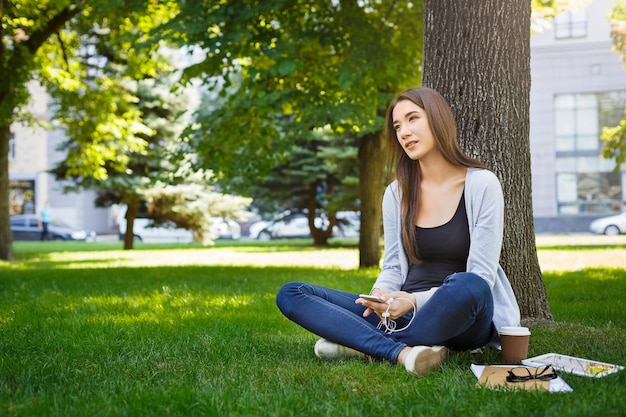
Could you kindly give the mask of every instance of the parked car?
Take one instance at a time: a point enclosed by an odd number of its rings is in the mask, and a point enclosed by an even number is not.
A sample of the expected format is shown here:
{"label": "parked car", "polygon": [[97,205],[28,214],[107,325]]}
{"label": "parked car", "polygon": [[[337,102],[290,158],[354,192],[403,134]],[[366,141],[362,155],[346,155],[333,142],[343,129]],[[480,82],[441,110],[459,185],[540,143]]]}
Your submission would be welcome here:
{"label": "parked car", "polygon": [[[133,226],[133,230],[134,240],[149,243],[158,243],[175,242],[188,243],[193,241],[193,232],[185,229],[177,228],[173,222],[167,222],[158,226],[154,226],[152,219],[144,218],[135,218]],[[125,236],[126,226],[126,219],[118,220],[119,234],[119,239],[123,240]]]}
{"label": "parked car", "polygon": [[333,236],[340,237],[348,238],[352,238],[359,237],[360,231],[360,212],[356,211],[341,211],[336,213],[337,217],[338,223],[333,233]]}
{"label": "parked car", "polygon": [[239,224],[232,219],[224,218],[216,218],[211,225],[210,229],[212,234],[216,236],[219,239],[226,239],[239,240],[241,237],[241,228]]}
{"label": "parked car", "polygon": [[[189,243],[193,241],[193,233],[192,231],[176,227],[175,223],[171,222],[167,222],[156,227],[152,219],[141,217],[134,218],[133,229],[133,240],[149,243],[159,243],[174,242]],[[127,226],[126,216],[126,205],[120,207],[117,217],[117,221],[120,241],[124,239]]]}
{"label": "parked car", "polygon": [[[308,220],[306,213],[297,213],[285,212],[272,221],[261,221],[251,224],[249,230],[251,238],[266,241],[273,239],[296,238],[311,238]],[[342,237],[353,237],[358,236],[360,223],[358,212],[337,212],[339,223],[333,230],[333,236]],[[327,220],[321,217],[316,217],[315,222],[316,227],[322,227]]]}
{"label": "parked car", "polygon": [[626,211],[622,212],[622,213],[597,219],[591,222],[590,227],[590,231],[594,233],[600,234],[611,235],[626,234]]}
{"label": "parked car", "polygon": [[310,229],[308,225],[308,219],[306,215],[301,213],[288,213],[272,221],[263,221],[250,225],[250,233],[251,237],[263,241],[268,241],[272,239],[293,238],[306,238],[310,237]]}
{"label": "parked car", "polygon": [[252,239],[259,239],[260,234],[269,226],[273,223],[270,221],[261,220],[259,221],[254,222],[248,227],[249,237]]}
{"label": "parked car", "polygon": [[[32,241],[40,240],[41,234],[43,229],[39,224],[39,218],[35,215],[15,215],[10,218],[11,229],[14,241],[21,241],[25,240]],[[57,220],[53,220],[48,226],[48,239],[56,241],[64,241],[68,240],[77,241],[94,241],[96,237],[96,232],[89,230],[81,230],[73,228]]]}

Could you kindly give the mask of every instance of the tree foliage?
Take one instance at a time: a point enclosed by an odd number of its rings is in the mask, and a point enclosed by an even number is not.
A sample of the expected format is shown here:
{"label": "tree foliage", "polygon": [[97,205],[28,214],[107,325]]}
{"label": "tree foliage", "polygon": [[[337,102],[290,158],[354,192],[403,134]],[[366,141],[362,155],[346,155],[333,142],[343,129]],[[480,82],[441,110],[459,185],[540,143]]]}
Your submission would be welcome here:
{"label": "tree foliage", "polygon": [[[157,54],[160,69],[153,76],[127,68],[134,63],[120,56],[125,51],[101,38],[94,47],[89,59],[101,62],[98,71],[102,78],[109,78],[118,80],[116,91],[122,96],[131,100],[122,102],[118,107],[138,115],[136,121],[145,126],[144,132],[132,139],[138,143],[138,148],[116,149],[121,153],[116,159],[104,158],[100,161],[91,161],[80,156],[92,151],[93,142],[82,136],[85,132],[80,128],[88,123],[82,120],[63,115],[59,116],[67,119],[63,125],[71,133],[59,148],[66,153],[66,158],[57,164],[51,171],[59,181],[67,181],[66,191],[93,189],[99,193],[95,205],[107,207],[114,203],[128,205],[124,249],[132,249],[134,218],[143,196],[144,190],[149,189],[156,183],[168,180],[182,182],[184,178],[171,177],[173,172],[181,172],[178,167],[190,158],[184,152],[189,150],[181,147],[178,141],[180,133],[188,122],[184,117],[189,102],[184,90],[175,91],[176,81],[176,71],[163,56]],[[73,103],[75,99],[70,91],[52,87],[51,92]],[[73,105],[68,104],[61,113],[70,112]],[[115,139],[101,132],[105,141]],[[133,79],[134,74],[140,75],[138,79]]]}
{"label": "tree foliage", "polygon": [[383,3],[376,1],[356,2],[336,2],[324,0],[259,2],[248,0],[234,1],[186,3],[176,23],[187,30],[184,40],[199,46],[206,55],[206,59],[185,71],[188,77],[203,77],[209,87],[221,91],[222,104],[199,118],[199,128],[192,133],[202,145],[201,153],[207,166],[236,179],[243,170],[253,179],[256,172],[266,172],[294,140],[301,138],[315,128],[329,127],[335,133],[358,136],[381,129],[381,113],[390,98],[401,87],[418,83],[420,51],[419,45],[421,21],[418,4],[401,2]]}
{"label": "tree foliage", "polygon": [[[32,1],[28,0],[0,1],[2,16],[2,47],[0,51],[1,78],[6,81],[0,84],[0,162],[0,193],[8,194],[8,163],[6,159],[10,125],[28,101],[27,81],[35,79],[45,86],[51,98],[51,124],[64,132],[69,139],[62,145],[67,158],[53,170],[58,179],[71,181],[73,189],[100,189],[100,204],[127,203],[131,217],[141,199],[149,198],[155,201],[155,190],[160,190],[162,196],[157,200],[169,205],[175,204],[166,196],[176,193],[165,186],[197,181],[195,175],[188,172],[190,148],[176,141],[181,129],[175,126],[184,105],[176,102],[182,95],[171,92],[171,82],[164,88],[162,81],[174,72],[167,58],[162,55],[163,44],[160,40],[162,26],[178,13],[177,2],[169,0],[120,0],[91,2],[62,0]],[[3,242],[1,258],[12,259],[8,209],[0,204],[0,232]],[[208,225],[181,219],[178,214],[177,221],[198,227],[198,237],[208,243]],[[203,192],[217,200],[224,200],[224,196],[205,186]],[[175,172],[185,172],[186,178],[172,178]],[[156,184],[149,196],[142,192]],[[132,247],[132,233],[128,235],[131,239],[125,246]],[[132,231],[132,220],[128,224]]]}
{"label": "tree foliage", "polygon": [[[63,27],[66,22],[83,11],[82,3],[62,0],[42,2],[23,0],[6,1],[0,0],[0,77],[1,81],[0,86],[0,196],[7,196],[9,180],[8,167],[9,163],[8,156],[11,124],[18,119],[23,107],[27,104],[29,96],[27,85],[36,74],[37,69],[41,69],[34,60],[38,51],[46,41]],[[10,228],[8,199],[0,197],[0,259],[13,260],[12,237]]]}
{"label": "tree foliage", "polygon": [[[109,44],[120,46],[118,51],[124,51],[124,59],[138,63],[131,66],[134,70],[149,74],[157,70],[159,63],[149,59],[158,45],[148,45],[146,35],[177,12],[176,3],[172,1],[132,0],[126,1],[118,0],[91,2],[80,0],[0,0],[0,116],[0,195],[8,195],[8,146],[11,124],[18,119],[28,101],[27,82],[36,79],[51,91],[51,106],[56,116],[54,121],[65,127],[67,133],[83,144],[80,151],[71,148],[68,157],[83,171],[104,178],[106,171],[103,166],[110,163],[122,171],[127,160],[124,155],[128,151],[140,151],[146,144],[139,136],[149,133],[133,103],[134,98],[126,93],[118,79],[109,77],[100,68],[120,57],[106,54],[104,59],[95,58],[93,54],[100,39],[108,39]],[[0,201],[0,259],[13,259],[8,204],[6,198]]]}
{"label": "tree foliage", "polygon": [[[179,58],[178,53],[165,48],[162,42],[150,43],[149,48],[139,43],[138,52],[132,52],[133,45],[129,44],[109,27],[98,27],[74,59],[85,71],[77,78],[84,83],[78,91],[51,86],[51,94],[62,103],[56,116],[68,134],[62,148],[68,156],[52,170],[58,180],[68,180],[71,184],[68,189],[93,189],[98,191],[97,205],[125,204],[127,208],[124,249],[133,249],[134,223],[140,204],[148,203],[149,215],[157,226],[166,222],[174,222],[176,226],[193,230],[197,241],[211,244],[210,228],[214,215],[221,217],[241,218],[243,207],[251,201],[215,192],[209,175],[191,169],[194,152],[179,136],[189,121],[188,113],[197,105],[188,99],[195,91],[177,86],[179,72],[170,62]],[[111,90],[123,99],[103,113],[102,118],[111,118],[111,113],[120,112],[120,120],[140,125],[144,127],[125,142],[117,138],[117,125],[100,123],[90,113],[81,114],[80,99],[89,88],[99,90],[111,84],[103,80],[116,80]],[[140,20],[127,22],[127,33],[140,34],[155,27],[143,27]],[[93,152],[101,156],[100,161],[84,157]],[[169,12],[162,20],[170,17]]]}
{"label": "tree foliage", "polygon": [[146,138],[155,134],[154,130],[145,124],[143,111],[137,104],[140,99],[138,95],[142,80],[153,79],[160,74],[171,70],[169,61],[159,54],[161,43],[147,43],[150,33],[173,16],[176,10],[175,2],[146,2],[145,9],[129,10],[121,3],[86,11],[71,22],[70,26],[53,37],[45,44],[37,58],[40,68],[40,77],[45,83],[54,103],[52,119],[67,135],[66,157],[67,175],[79,176],[83,175],[105,180],[112,171],[122,172],[126,170],[130,154],[144,151],[148,144]]}
{"label": "tree foliage", "polygon": [[[230,195],[219,192],[215,185],[210,172],[191,170],[189,165],[181,165],[176,172],[171,172],[171,178],[164,177],[147,188],[141,191],[142,199],[148,203],[150,217],[158,224],[171,221],[179,227],[194,231],[194,240],[207,245],[212,244],[217,237],[211,234],[211,227],[216,218],[227,218],[246,221],[252,214],[247,210],[253,199]],[[184,178],[184,182],[180,182],[180,178]]]}
{"label": "tree foliage", "polygon": [[[262,184],[251,189],[251,195],[254,199],[254,207],[262,213],[277,213],[288,209],[307,213],[314,243],[319,246],[326,245],[337,222],[336,212],[342,210],[359,210],[357,149],[352,139],[332,135],[323,128],[310,133],[309,138],[296,141],[289,151],[289,160],[272,169],[271,173],[266,176]],[[330,221],[316,225],[315,217],[322,215]]]}
{"label": "tree foliage", "polygon": [[181,7],[181,14],[168,27],[175,33],[184,33],[177,40],[196,45],[206,54],[203,60],[185,71],[188,78],[202,78],[211,90],[221,92],[215,110],[199,117],[197,127],[190,134],[199,151],[199,160],[204,168],[211,169],[230,186],[242,187],[255,183],[276,164],[285,160],[292,143],[305,138],[314,129],[326,128],[334,135],[354,138],[358,144],[361,215],[361,266],[377,266],[380,259],[380,209],[384,180],[385,155],[382,148],[381,128],[384,110],[391,97],[399,91],[419,82],[421,53],[422,1],[406,2],[307,0],[280,0],[269,2],[246,0],[185,2]]}

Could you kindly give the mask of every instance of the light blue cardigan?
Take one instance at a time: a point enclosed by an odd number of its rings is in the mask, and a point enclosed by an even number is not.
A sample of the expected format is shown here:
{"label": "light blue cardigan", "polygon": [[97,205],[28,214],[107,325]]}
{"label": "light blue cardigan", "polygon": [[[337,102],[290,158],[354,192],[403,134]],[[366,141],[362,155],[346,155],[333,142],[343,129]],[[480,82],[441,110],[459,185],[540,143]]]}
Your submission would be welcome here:
{"label": "light blue cardigan", "polygon": [[[519,326],[520,318],[519,308],[511,286],[499,262],[503,236],[504,214],[504,204],[501,185],[495,174],[487,170],[468,167],[464,192],[470,235],[470,248],[467,263],[467,272],[475,273],[487,281],[491,289],[494,301],[494,313],[493,322],[498,331],[503,326]],[[382,269],[373,287],[397,292],[406,280],[409,267],[408,257],[402,244],[401,232],[400,195],[396,180],[387,187],[383,199],[384,255]],[[438,288],[434,288],[429,291],[415,293],[419,308]]]}

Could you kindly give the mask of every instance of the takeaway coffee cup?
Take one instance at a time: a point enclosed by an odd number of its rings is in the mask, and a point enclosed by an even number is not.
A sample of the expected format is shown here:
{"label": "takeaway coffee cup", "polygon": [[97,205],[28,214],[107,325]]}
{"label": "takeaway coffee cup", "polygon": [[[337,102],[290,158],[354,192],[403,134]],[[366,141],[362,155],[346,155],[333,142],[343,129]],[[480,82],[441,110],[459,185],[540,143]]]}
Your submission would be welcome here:
{"label": "takeaway coffee cup", "polygon": [[508,364],[518,364],[522,359],[526,359],[528,356],[529,338],[531,333],[527,327],[521,327],[505,326],[500,328],[500,339],[502,350],[502,354],[504,361]]}

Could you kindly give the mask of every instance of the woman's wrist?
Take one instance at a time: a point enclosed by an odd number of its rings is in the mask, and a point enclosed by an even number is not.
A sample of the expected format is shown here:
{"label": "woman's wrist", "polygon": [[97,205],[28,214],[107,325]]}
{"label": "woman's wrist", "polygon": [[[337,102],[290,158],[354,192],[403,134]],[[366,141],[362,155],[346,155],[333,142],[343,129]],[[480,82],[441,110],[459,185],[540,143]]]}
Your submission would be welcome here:
{"label": "woman's wrist", "polygon": [[370,295],[374,295],[379,296],[384,294],[385,293],[384,290],[378,288],[374,288],[370,291]]}

